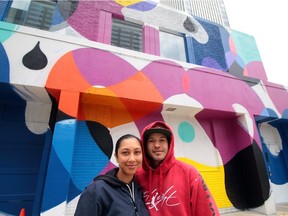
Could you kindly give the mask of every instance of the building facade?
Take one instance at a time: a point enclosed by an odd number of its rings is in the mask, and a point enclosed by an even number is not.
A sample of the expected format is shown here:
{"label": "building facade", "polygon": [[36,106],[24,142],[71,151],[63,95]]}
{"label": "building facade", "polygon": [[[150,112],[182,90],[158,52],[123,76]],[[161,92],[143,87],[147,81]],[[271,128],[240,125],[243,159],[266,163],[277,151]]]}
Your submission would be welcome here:
{"label": "building facade", "polygon": [[193,16],[195,16],[214,22],[223,26],[228,27],[230,26],[225,7],[223,0],[160,0],[160,4],[163,5],[182,11],[183,11]]}
{"label": "building facade", "polygon": [[122,134],[131,133],[138,136],[147,124],[155,120],[161,120],[170,125],[175,133],[175,154],[178,159],[194,166],[199,170],[214,197],[221,214],[247,209],[267,214],[275,213],[275,203],[288,202],[288,152],[287,148],[288,96],[286,87],[268,81],[255,40],[252,36],[162,5],[155,1],[124,1],[120,0],[94,1],[43,1],[1,1],[0,6],[0,152],[0,215],[19,215],[21,208],[25,208],[27,215],[41,215],[46,216],[73,215],[80,195],[93,178],[117,165],[113,155],[114,143]]}

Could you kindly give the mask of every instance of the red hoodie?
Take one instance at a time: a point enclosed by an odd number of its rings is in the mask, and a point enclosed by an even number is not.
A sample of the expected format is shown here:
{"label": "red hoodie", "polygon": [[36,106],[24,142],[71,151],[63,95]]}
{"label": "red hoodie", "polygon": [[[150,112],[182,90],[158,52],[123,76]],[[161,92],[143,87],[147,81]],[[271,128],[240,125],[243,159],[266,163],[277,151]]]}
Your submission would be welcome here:
{"label": "red hoodie", "polygon": [[[158,121],[152,123],[145,127],[141,134],[143,153],[143,161],[142,168],[139,169],[136,175],[137,179],[143,190],[145,203],[148,210],[151,216],[218,216],[219,212],[214,200],[207,186],[196,168],[183,162],[176,160],[174,153],[174,136],[170,127],[163,122]],[[144,148],[145,142],[143,134],[146,130],[154,127],[156,125],[161,125],[171,131],[171,137],[168,152],[163,162],[155,169],[151,167]]]}

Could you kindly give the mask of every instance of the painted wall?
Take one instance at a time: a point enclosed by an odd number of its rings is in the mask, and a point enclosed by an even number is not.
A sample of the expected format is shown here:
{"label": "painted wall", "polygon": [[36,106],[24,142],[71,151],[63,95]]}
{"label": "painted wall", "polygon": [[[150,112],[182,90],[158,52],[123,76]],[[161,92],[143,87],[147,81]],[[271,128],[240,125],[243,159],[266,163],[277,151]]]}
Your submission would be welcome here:
{"label": "painted wall", "polygon": [[[97,175],[115,166],[116,162],[112,155],[115,141],[125,133],[132,133],[139,136],[145,125],[155,120],[163,120],[171,126],[175,133],[175,153],[177,158],[195,166],[199,169],[212,193],[221,212],[234,211],[238,209],[257,208],[260,212],[272,212],[274,203],[288,201],[286,196],[288,188],[287,165],[288,156],[287,147],[287,123],[288,97],[287,90],[282,86],[268,82],[254,38],[249,35],[229,29],[162,7],[156,3],[143,1],[122,1],[118,0],[101,4],[97,1],[75,1],[70,11],[66,12],[60,3],[54,15],[52,33],[1,22],[0,26],[0,84],[1,126],[12,125],[5,133],[5,146],[1,141],[0,148],[5,150],[17,128],[12,124],[14,115],[21,124],[21,130],[25,138],[32,142],[41,137],[40,165],[37,169],[38,185],[30,190],[35,193],[29,205],[25,206],[28,215],[62,215],[73,215],[80,193],[91,181]],[[112,13],[145,24],[144,28],[154,29],[145,33],[145,54],[110,46],[111,22]],[[187,48],[192,63],[179,62],[157,56],[159,50],[149,44],[158,42],[152,37],[159,28],[169,28],[187,35]],[[0,206],[0,212],[16,215],[21,203],[16,207]],[[16,153],[22,147],[13,146],[15,150],[9,151],[17,163],[21,160]],[[21,101],[21,112],[15,106],[16,101]],[[192,32],[191,24],[199,30]],[[8,167],[3,163],[1,171]],[[8,178],[6,172],[0,174]],[[10,115],[8,121],[3,118]],[[17,193],[9,190],[5,193]],[[18,139],[17,145],[23,144]],[[9,90],[9,94],[1,93]]]}

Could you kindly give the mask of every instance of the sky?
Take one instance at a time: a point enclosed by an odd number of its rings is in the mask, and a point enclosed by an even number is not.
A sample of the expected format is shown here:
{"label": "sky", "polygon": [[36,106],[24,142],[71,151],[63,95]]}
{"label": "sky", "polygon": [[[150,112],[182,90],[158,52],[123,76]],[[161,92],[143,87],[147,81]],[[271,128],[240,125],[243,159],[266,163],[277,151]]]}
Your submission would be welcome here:
{"label": "sky", "polygon": [[288,87],[288,38],[287,34],[288,10],[288,0],[223,0],[231,29],[245,33],[254,36],[266,73],[269,82],[276,83]]}

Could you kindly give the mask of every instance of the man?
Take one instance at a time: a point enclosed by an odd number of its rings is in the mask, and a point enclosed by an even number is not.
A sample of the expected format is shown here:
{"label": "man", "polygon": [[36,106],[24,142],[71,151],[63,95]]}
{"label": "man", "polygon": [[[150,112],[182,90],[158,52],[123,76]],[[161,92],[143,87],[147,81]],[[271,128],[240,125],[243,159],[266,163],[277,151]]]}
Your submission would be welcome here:
{"label": "man", "polygon": [[151,216],[213,216],[218,216],[219,212],[214,200],[207,186],[196,168],[190,165],[175,159],[174,153],[174,136],[170,127],[163,122],[157,121],[150,124],[144,128],[141,135],[143,152],[143,160],[142,167],[136,173],[137,179],[143,190],[145,203],[148,210]]}

